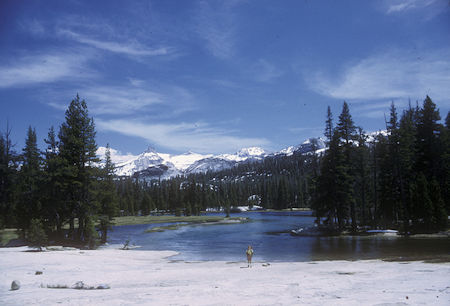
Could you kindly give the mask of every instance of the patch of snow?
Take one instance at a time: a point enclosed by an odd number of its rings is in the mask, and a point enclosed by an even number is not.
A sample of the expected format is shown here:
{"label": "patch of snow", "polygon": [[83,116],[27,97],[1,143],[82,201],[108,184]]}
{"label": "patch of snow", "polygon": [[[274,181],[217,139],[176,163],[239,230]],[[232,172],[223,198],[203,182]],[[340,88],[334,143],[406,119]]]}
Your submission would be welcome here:
{"label": "patch of snow", "polygon": [[189,152],[184,154],[178,155],[174,155],[162,153],[158,154],[165,160],[170,162],[178,169],[184,171],[190,166],[197,161],[208,158],[213,157],[213,156],[214,155],[210,154],[205,155],[192,152]]}

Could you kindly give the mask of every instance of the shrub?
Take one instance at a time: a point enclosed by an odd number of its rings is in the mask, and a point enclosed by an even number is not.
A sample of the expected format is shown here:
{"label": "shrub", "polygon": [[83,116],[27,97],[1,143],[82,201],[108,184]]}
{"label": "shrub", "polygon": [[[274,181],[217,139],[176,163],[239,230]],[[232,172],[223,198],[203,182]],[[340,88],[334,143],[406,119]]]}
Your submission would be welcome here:
{"label": "shrub", "polygon": [[28,232],[27,239],[31,247],[36,247],[40,249],[42,252],[42,246],[45,246],[47,243],[47,239],[48,239],[43,227],[42,222],[38,219],[32,219],[30,225]]}

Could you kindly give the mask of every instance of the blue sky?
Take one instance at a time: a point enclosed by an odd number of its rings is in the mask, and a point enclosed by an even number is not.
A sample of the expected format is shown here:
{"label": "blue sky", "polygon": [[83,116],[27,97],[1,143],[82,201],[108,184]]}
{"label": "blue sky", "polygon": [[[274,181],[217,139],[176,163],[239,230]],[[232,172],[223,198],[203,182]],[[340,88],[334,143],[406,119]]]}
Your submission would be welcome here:
{"label": "blue sky", "polygon": [[22,149],[28,125],[35,127],[41,147],[51,125],[57,128],[63,122],[65,109],[77,93],[85,99],[96,124],[98,146],[109,144],[123,153],[139,154],[150,144],[160,152],[181,153],[190,150],[201,153],[232,153],[243,147],[258,146],[274,151],[300,143],[306,138],[323,134],[326,109],[329,104],[336,119],[339,114],[344,100],[348,102],[355,122],[367,131],[384,129],[384,116],[393,100],[400,111],[411,101],[421,103],[427,94],[436,102],[444,119],[450,107],[450,8],[448,0],[336,1],[288,0],[172,1],[50,1],[24,1],[2,0],[0,4],[0,129],[4,131],[8,120],[17,152]]}

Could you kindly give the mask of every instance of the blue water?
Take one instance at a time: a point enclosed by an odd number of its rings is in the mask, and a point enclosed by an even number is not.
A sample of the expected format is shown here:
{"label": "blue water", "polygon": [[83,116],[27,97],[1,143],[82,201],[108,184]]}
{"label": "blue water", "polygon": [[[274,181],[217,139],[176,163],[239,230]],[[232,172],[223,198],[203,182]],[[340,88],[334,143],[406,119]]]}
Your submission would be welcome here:
{"label": "blue water", "polygon": [[220,260],[227,261],[241,261],[245,259],[245,251],[248,245],[253,245],[255,261],[300,261],[342,259],[403,258],[419,257],[424,258],[444,256],[450,254],[450,239],[418,239],[387,237],[301,237],[289,235],[290,230],[294,229],[312,227],[314,219],[310,212],[251,212],[231,215],[238,217],[248,217],[252,220],[248,223],[220,225],[200,225],[186,226],[176,230],[167,230],[163,232],[145,233],[146,230],[156,226],[163,226],[168,224],[139,225],[123,226],[116,227],[110,232],[108,242],[112,244],[123,244],[126,240],[130,240],[130,244],[141,246],[138,250],[173,250],[180,253],[171,258],[175,260],[196,261]]}

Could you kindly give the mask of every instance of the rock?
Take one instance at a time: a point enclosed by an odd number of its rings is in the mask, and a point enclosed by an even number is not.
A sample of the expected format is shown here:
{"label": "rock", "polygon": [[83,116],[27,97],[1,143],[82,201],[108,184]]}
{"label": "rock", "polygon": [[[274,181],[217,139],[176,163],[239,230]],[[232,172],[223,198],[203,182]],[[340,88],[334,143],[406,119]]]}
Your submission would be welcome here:
{"label": "rock", "polygon": [[41,271],[37,271],[36,270],[35,275],[41,275],[44,273]]}
{"label": "rock", "polygon": [[[77,282],[71,286],[70,289],[83,290],[105,289],[110,289],[110,286],[107,284],[100,284],[96,286],[91,286],[86,284],[82,281],[79,281]],[[58,289],[64,289],[69,288],[67,285],[56,284],[50,285],[52,284],[47,284],[46,286],[47,288]],[[41,287],[44,287],[43,283],[42,285],[41,283]]]}
{"label": "rock", "polygon": [[[67,289],[68,287],[67,285],[61,284],[47,284],[46,287],[52,289]],[[45,285],[41,284],[41,287],[44,288],[44,286]]]}
{"label": "rock", "polygon": [[83,281],[79,281],[77,282],[73,285],[70,287],[73,289],[85,289],[85,283],[84,285]]}
{"label": "rock", "polygon": [[95,288],[98,289],[110,289],[110,286],[107,284],[100,284]]}
{"label": "rock", "polygon": [[11,284],[11,290],[18,290],[20,287],[20,281],[16,280],[14,280]]}
{"label": "rock", "polygon": [[85,285],[83,281],[79,281],[77,282],[73,285],[71,287],[72,289],[85,290],[99,289],[94,286],[90,286],[86,284]]}

